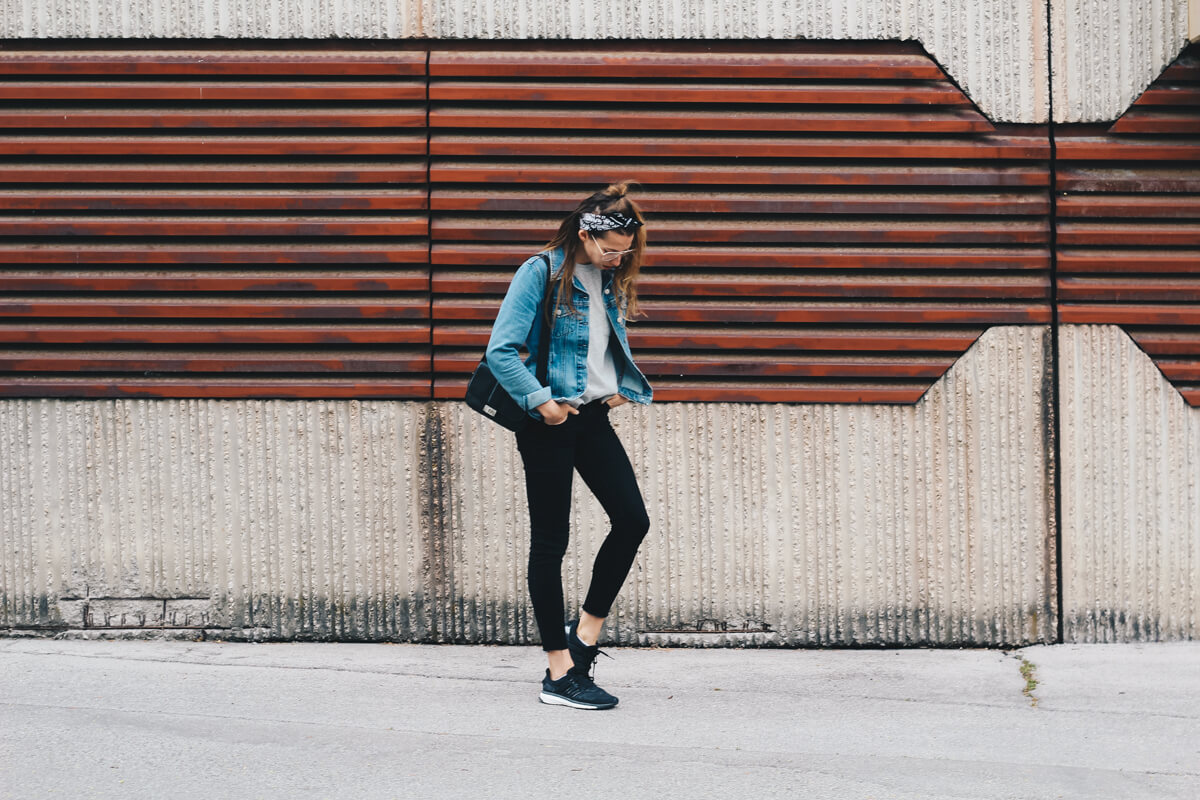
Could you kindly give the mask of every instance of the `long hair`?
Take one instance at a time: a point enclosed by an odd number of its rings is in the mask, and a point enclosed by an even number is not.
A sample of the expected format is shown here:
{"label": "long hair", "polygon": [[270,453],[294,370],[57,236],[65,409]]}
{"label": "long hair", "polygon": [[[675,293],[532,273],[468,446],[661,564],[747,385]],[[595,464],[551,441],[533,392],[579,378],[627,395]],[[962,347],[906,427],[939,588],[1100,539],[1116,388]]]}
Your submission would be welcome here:
{"label": "long hair", "polygon": [[[581,215],[586,213],[605,214],[618,213],[644,222],[640,209],[627,195],[630,186],[637,186],[632,180],[612,184],[584,199],[560,225],[556,235],[542,250],[550,250],[560,246],[564,249],[563,267],[554,282],[553,293],[556,301],[547,305],[547,318],[552,321],[559,307],[565,305],[571,313],[577,314],[569,288],[572,284],[576,261],[583,244],[579,237]],[[613,271],[613,284],[618,305],[623,308],[627,320],[639,314],[636,285],[645,251],[645,225],[631,229],[614,229],[621,235],[633,235],[632,252],[622,258],[620,263]]]}

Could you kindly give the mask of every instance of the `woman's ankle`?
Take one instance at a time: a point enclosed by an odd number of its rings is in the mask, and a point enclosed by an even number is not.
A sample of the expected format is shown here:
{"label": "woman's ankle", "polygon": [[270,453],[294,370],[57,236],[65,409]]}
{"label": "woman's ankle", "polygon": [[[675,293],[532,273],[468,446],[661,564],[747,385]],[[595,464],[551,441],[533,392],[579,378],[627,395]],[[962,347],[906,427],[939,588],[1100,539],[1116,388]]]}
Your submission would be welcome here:
{"label": "woman's ankle", "polygon": [[576,636],[585,644],[593,646],[598,643],[599,638],[605,618],[593,615],[585,611],[581,610],[580,617],[576,629]]}
{"label": "woman's ankle", "polygon": [[558,650],[556,651],[547,651],[548,664],[551,680],[557,680],[562,677],[573,667],[574,663],[569,650]]}

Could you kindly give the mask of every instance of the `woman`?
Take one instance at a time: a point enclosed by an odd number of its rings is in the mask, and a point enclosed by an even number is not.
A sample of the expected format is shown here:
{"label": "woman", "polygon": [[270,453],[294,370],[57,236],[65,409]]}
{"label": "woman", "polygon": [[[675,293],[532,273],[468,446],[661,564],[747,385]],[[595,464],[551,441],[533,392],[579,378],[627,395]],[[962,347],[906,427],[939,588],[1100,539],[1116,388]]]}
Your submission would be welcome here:
{"label": "woman", "polygon": [[[538,421],[515,435],[524,466],[531,525],[528,582],[531,601],[548,663],[539,699],[544,703],[587,709],[613,708],[618,699],[595,685],[589,671],[599,651],[597,642],[606,616],[632,565],[638,546],[649,529],[649,521],[629,458],[607,419],[611,409],[628,402],[650,403],[653,389],[631,359],[624,321],[638,312],[636,286],[645,244],[644,220],[637,206],[626,196],[627,184],[620,182],[588,197],[562,222],[555,238],[517,270],[498,313],[485,356],[499,383]],[[576,469],[608,514],[612,527],[596,556],[589,590],[577,620],[566,623],[560,565],[567,548],[572,478]],[[551,324],[546,387],[535,377],[542,324]],[[523,345],[529,351],[524,363],[517,354]]]}

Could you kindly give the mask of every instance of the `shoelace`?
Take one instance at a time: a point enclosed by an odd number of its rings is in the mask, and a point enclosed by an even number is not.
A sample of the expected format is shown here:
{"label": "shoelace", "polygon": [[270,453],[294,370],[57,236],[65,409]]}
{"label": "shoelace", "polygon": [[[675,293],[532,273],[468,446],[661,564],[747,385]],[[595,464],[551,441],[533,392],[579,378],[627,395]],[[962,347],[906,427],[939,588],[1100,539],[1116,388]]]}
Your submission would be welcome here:
{"label": "shoelace", "polygon": [[603,655],[609,659],[616,660],[611,656],[597,646],[590,646],[589,651],[594,647],[595,651],[588,660],[588,676],[594,683],[594,676],[596,656],[599,655]]}

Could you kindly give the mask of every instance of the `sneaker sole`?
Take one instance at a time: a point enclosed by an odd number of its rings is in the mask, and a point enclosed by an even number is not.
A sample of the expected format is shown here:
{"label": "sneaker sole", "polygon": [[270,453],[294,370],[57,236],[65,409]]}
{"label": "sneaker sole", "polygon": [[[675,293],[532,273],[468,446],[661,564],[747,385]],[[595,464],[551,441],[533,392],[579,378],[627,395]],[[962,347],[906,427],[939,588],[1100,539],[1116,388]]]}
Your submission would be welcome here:
{"label": "sneaker sole", "polygon": [[540,702],[551,705],[558,705],[585,710],[606,710],[615,707],[618,703],[596,705],[577,702],[563,697],[545,692],[541,692],[539,696]]}

